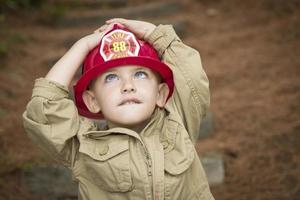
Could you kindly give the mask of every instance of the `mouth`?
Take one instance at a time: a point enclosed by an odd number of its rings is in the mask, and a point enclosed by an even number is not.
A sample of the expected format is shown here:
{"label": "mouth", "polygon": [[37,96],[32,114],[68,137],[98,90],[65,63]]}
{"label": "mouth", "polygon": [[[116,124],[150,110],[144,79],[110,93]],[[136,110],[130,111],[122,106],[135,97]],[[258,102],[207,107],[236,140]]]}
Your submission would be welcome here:
{"label": "mouth", "polygon": [[120,106],[125,105],[136,104],[140,104],[141,102],[141,101],[135,98],[128,98],[123,100],[122,100],[120,104],[118,105]]}

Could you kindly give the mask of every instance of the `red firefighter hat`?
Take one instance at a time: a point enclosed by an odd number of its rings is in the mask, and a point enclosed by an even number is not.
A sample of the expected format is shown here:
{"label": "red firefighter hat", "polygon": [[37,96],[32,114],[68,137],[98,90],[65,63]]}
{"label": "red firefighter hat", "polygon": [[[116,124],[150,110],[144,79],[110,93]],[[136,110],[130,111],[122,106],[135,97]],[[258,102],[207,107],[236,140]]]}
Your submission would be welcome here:
{"label": "red firefighter hat", "polygon": [[148,43],[139,39],[131,32],[115,24],[112,29],[103,36],[99,44],[89,52],[84,61],[81,76],[74,87],[75,101],[79,114],[89,118],[99,119],[103,118],[102,113],[91,113],[88,109],[83,100],[83,93],[87,88],[90,82],[95,78],[107,70],[114,67],[120,67],[128,65],[136,65],[146,67],[160,74],[162,81],[168,85],[169,91],[168,99],[172,95],[174,88],[173,74],[170,68],[165,63],[161,62],[155,49]]}

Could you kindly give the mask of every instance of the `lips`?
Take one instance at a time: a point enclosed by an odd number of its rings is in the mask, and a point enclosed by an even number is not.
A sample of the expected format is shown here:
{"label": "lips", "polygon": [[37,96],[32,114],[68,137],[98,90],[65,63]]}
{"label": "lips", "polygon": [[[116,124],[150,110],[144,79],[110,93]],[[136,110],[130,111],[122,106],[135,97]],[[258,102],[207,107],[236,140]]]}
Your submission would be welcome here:
{"label": "lips", "polygon": [[139,104],[142,102],[136,98],[127,98],[123,100],[122,100],[120,104],[119,105],[119,106],[126,105],[135,104]]}

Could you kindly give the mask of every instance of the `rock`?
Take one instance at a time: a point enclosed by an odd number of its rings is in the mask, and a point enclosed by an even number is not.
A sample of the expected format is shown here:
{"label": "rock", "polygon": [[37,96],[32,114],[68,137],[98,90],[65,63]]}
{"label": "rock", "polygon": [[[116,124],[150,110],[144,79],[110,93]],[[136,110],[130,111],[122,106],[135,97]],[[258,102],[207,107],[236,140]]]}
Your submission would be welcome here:
{"label": "rock", "polygon": [[215,17],[215,16],[219,15],[219,11],[217,9],[211,8],[206,11],[207,15],[211,17]]}
{"label": "rock", "polygon": [[206,138],[212,135],[212,134],[214,130],[213,121],[213,116],[212,112],[208,112],[206,116],[203,119],[200,126],[200,130],[199,132],[198,139],[201,139]]}
{"label": "rock", "polygon": [[55,165],[45,165],[41,166],[35,166],[27,167],[23,169],[22,178],[22,182],[28,190],[34,194],[48,197],[52,200],[63,200],[77,199],[77,194],[78,190],[77,183],[72,180],[72,176],[70,170],[64,167]]}
{"label": "rock", "polygon": [[209,185],[212,186],[218,185],[223,183],[224,181],[225,173],[224,166],[224,162],[221,155],[217,153],[209,153],[199,158],[200,159],[202,164],[208,180]]}

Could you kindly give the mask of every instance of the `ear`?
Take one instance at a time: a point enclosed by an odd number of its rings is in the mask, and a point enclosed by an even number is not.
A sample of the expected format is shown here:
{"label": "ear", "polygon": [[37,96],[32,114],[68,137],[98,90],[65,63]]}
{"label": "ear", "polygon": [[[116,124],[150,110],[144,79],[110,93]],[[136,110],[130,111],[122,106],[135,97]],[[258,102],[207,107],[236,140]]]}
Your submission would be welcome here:
{"label": "ear", "polygon": [[163,108],[167,100],[167,99],[169,92],[169,88],[166,83],[160,83],[159,85],[157,97],[156,104],[158,107]]}
{"label": "ear", "polygon": [[90,112],[95,113],[99,113],[101,109],[100,110],[100,106],[97,101],[93,92],[88,90],[86,90],[85,92],[84,90],[83,96],[83,100],[85,104],[89,110]]}

